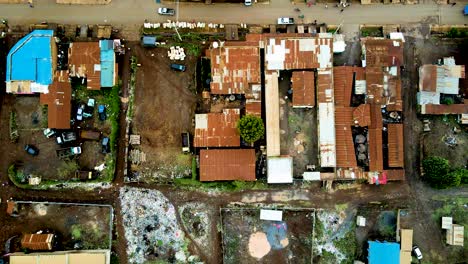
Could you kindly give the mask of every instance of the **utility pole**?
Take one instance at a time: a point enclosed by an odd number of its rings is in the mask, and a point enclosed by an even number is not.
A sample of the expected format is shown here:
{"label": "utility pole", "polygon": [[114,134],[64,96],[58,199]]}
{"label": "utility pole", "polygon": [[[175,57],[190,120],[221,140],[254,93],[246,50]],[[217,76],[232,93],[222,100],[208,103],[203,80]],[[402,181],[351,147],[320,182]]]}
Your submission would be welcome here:
{"label": "utility pole", "polygon": [[178,31],[177,26],[177,25],[179,21],[179,0],[176,0],[176,20],[175,31],[180,41],[182,42],[182,39]]}

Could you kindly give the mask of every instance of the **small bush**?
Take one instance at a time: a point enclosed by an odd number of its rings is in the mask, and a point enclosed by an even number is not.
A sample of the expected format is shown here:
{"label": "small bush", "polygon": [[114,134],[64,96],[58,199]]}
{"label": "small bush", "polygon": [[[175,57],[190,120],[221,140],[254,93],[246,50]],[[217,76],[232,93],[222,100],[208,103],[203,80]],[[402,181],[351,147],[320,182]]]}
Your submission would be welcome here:
{"label": "small bush", "polygon": [[241,137],[248,143],[252,143],[264,137],[265,130],[263,122],[264,121],[260,118],[252,115],[246,115],[239,120],[237,124],[237,128],[239,132]]}

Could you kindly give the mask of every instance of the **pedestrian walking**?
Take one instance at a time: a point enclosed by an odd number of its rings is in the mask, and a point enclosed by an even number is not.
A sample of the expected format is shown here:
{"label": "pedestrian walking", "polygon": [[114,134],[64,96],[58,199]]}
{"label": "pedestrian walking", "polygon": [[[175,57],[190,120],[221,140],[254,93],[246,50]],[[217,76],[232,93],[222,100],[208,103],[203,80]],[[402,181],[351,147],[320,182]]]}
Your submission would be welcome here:
{"label": "pedestrian walking", "polygon": [[341,11],[341,14],[344,10],[345,9],[341,9],[340,13]]}
{"label": "pedestrian walking", "polygon": [[327,5],[326,3],[325,8],[328,9],[328,4]]}
{"label": "pedestrian walking", "polygon": [[454,6],[456,5],[456,4],[455,2],[450,5]]}

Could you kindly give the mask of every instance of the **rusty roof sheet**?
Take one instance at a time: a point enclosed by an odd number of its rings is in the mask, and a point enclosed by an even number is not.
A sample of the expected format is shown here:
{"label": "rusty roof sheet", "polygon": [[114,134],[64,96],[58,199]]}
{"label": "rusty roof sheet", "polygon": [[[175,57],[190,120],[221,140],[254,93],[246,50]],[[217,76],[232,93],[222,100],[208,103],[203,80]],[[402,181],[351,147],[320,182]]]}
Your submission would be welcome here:
{"label": "rusty roof sheet", "polygon": [[387,174],[387,180],[390,181],[401,181],[405,180],[405,170],[403,169],[392,169],[388,170],[384,170],[383,172]]}
{"label": "rusty roof sheet", "polygon": [[69,66],[70,76],[75,77],[86,77],[87,81],[87,88],[93,90],[100,90],[100,78],[101,74],[100,69],[100,51],[99,42],[75,42],[70,45],[68,52],[68,60]]}
{"label": "rusty roof sheet", "polygon": [[436,92],[437,84],[437,65],[422,65],[419,70],[419,90],[422,91],[427,91]]}
{"label": "rusty roof sheet", "polygon": [[365,52],[366,66],[385,67],[394,66],[398,66],[403,65],[403,43],[401,40],[381,39],[365,38],[361,40],[365,48]]}
{"label": "rusty roof sheet", "polygon": [[56,79],[49,87],[49,93],[45,94],[46,93],[40,93],[40,103],[43,104],[48,105],[48,127],[58,129],[70,129],[71,113],[71,85],[68,81],[64,82],[60,82]]}
{"label": "rusty roof sheet", "polygon": [[467,114],[468,112],[468,105],[466,102],[465,104],[461,104],[443,105],[428,104],[424,105],[421,106],[421,113],[424,114],[431,114],[435,115],[448,114]]}
{"label": "rusty roof sheet", "polygon": [[325,70],[321,70],[317,71],[317,99],[319,103],[322,103],[333,102],[334,93],[333,90],[333,84],[332,71],[331,69],[327,69]]}
{"label": "rusty roof sheet", "polygon": [[261,101],[247,101],[246,104],[246,114],[249,115],[253,115],[261,118]]}
{"label": "rusty roof sheet", "polygon": [[353,126],[353,108],[351,107],[335,106],[335,117],[336,147],[336,167],[357,167],[356,155],[355,152],[352,133],[351,127]]}
{"label": "rusty roof sheet", "polygon": [[332,66],[333,48],[332,50],[333,39],[329,38],[312,37],[307,35],[290,37],[285,34],[275,35],[264,35],[266,49],[265,50],[265,59],[267,70],[300,69],[327,68]]}
{"label": "rusty roof sheet", "polygon": [[388,124],[388,163],[389,167],[404,167],[404,157],[403,134],[403,124]]}
{"label": "rusty roof sheet", "polygon": [[355,124],[360,126],[361,127],[369,127],[371,124],[370,104],[362,104],[353,109],[353,120]]}
{"label": "rusty roof sheet", "polygon": [[254,181],[256,180],[255,173],[256,158],[254,149],[219,149],[215,150],[200,150],[200,181],[218,181],[233,180]]}
{"label": "rusty roof sheet", "polygon": [[376,104],[383,104],[385,103],[385,99],[383,95],[383,89],[384,75],[382,69],[378,67],[366,67],[366,72],[367,100],[369,103]]}
{"label": "rusty roof sheet", "polygon": [[334,67],[333,70],[334,94],[335,92],[335,105],[346,106],[351,106],[351,98],[352,94],[353,84],[354,71],[352,66],[341,66],[339,67]]}
{"label": "rusty roof sheet", "polygon": [[292,77],[293,99],[293,107],[311,107],[315,106],[315,77],[314,72],[310,71],[295,71],[292,73]]}
{"label": "rusty roof sheet", "polygon": [[257,46],[252,46],[251,43],[235,43],[239,46],[233,46],[225,45],[222,47],[210,49],[211,67],[212,80],[211,85],[211,92],[214,94],[245,94],[249,88],[249,84],[256,83],[260,83],[260,57],[258,43]]}
{"label": "rusty roof sheet", "polygon": [[368,130],[368,140],[369,162],[369,170],[372,171],[382,171],[383,169],[383,157],[382,134],[382,128],[373,128]]}
{"label": "rusty roof sheet", "polygon": [[222,113],[197,114],[195,118],[195,128],[194,147],[235,147],[240,146],[240,137],[236,127],[238,121],[240,117],[240,109],[223,109]]}
{"label": "rusty roof sheet", "polygon": [[52,250],[52,242],[54,235],[52,234],[25,234],[22,239],[21,242],[21,246],[28,249],[33,250]]}
{"label": "rusty roof sheet", "polygon": [[373,128],[382,129],[383,125],[383,123],[381,109],[380,105],[370,105],[370,124],[369,128]]}

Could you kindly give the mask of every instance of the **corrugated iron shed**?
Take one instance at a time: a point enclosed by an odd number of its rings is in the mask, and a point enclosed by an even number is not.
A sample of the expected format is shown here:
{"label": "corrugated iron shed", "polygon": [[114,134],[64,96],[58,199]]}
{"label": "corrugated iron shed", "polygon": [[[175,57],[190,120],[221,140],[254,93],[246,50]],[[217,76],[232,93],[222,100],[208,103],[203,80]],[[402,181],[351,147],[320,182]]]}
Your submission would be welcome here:
{"label": "corrugated iron shed", "polygon": [[70,129],[71,113],[71,85],[68,81],[64,82],[60,82],[56,79],[49,88],[49,93],[44,93],[40,94],[40,103],[43,104],[48,105],[48,128],[63,129]]}
{"label": "corrugated iron shed", "polygon": [[245,94],[249,88],[249,84],[260,83],[260,57],[258,43],[241,42],[236,46],[231,46],[224,44],[224,47],[214,48],[210,49],[211,67],[212,78],[211,87],[211,92],[214,94]]}
{"label": "corrugated iron shed", "polygon": [[403,43],[401,40],[379,39],[365,38],[360,40],[363,44],[365,53],[366,66],[386,67],[393,66],[398,66],[403,65]]}
{"label": "corrugated iron shed", "polygon": [[336,149],[336,167],[343,167],[347,168],[352,167],[357,167],[357,163],[351,127],[353,126],[353,108],[349,107],[337,106],[335,109]]}
{"label": "corrugated iron shed", "polygon": [[298,107],[302,108],[313,107],[315,106],[315,77],[314,72],[310,71],[295,71],[292,73],[292,77],[293,99],[293,107]]}
{"label": "corrugated iron shed", "polygon": [[197,114],[195,117],[195,128],[194,147],[236,147],[240,146],[240,137],[236,127],[238,121],[240,117],[240,109],[223,109],[222,113]]}
{"label": "corrugated iron shed", "polygon": [[404,157],[403,128],[403,124],[388,124],[387,129],[388,127],[388,163],[389,167],[404,167]]}
{"label": "corrugated iron shed", "polygon": [[354,74],[352,66],[341,66],[339,67],[334,67],[333,70],[334,89],[335,99],[335,105],[340,106],[351,106],[351,100],[353,85]]}
{"label": "corrugated iron shed", "polygon": [[22,239],[21,242],[21,246],[28,249],[33,250],[52,250],[52,244],[54,235],[52,234],[25,234]]}
{"label": "corrugated iron shed", "polygon": [[255,173],[255,166],[256,162],[255,151],[254,149],[215,149],[210,150],[200,150],[200,181],[218,181],[233,180],[254,181],[256,180]]}
{"label": "corrugated iron shed", "polygon": [[101,86],[100,49],[99,42],[75,42],[70,45],[68,54],[69,62],[69,69],[71,77],[75,77],[86,78],[87,82],[87,88],[93,90],[99,90]]}
{"label": "corrugated iron shed", "polygon": [[466,104],[461,104],[443,105],[439,105],[431,104],[421,105],[421,113],[424,114],[431,114],[435,115],[448,114],[464,114],[468,113],[468,103],[464,103]]}

